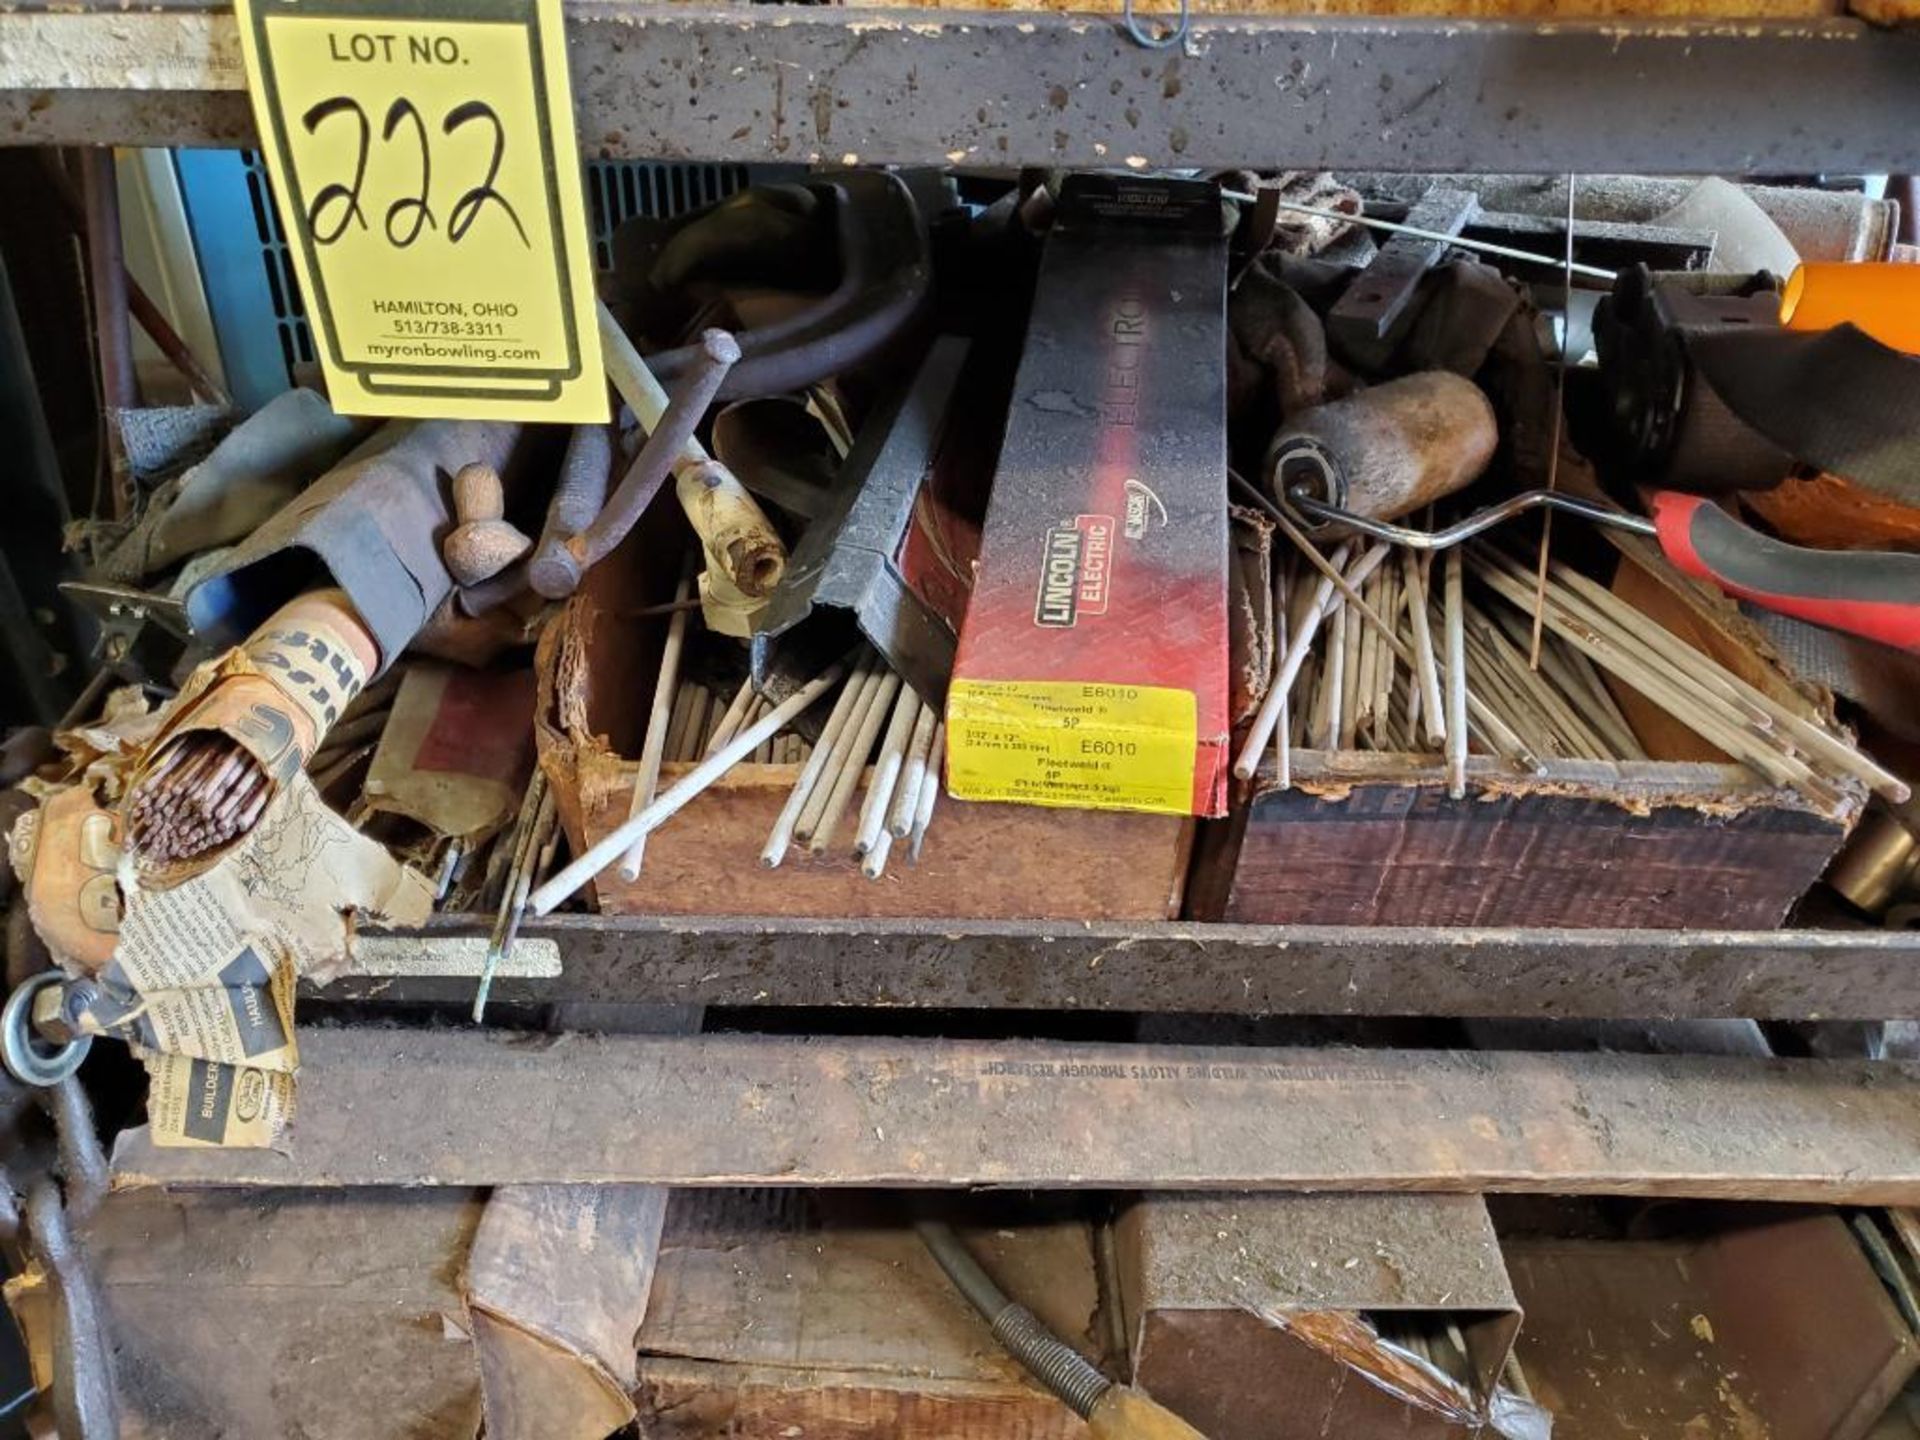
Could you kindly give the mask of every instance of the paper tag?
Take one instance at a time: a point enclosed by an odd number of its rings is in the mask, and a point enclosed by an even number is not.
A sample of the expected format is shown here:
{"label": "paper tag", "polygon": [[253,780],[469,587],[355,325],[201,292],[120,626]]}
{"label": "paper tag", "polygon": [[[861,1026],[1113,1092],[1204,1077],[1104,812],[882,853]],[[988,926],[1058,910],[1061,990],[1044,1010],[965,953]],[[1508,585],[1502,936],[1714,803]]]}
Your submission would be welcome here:
{"label": "paper tag", "polygon": [[599,423],[609,418],[559,0],[238,0],[251,98],[276,198],[335,410],[347,414]]}
{"label": "paper tag", "polygon": [[1065,682],[959,681],[950,686],[948,709],[948,786],[955,798],[1080,808],[1119,809],[1185,814],[1192,808],[1197,736],[1197,704],[1192,692],[1175,688]]}
{"label": "paper tag", "polygon": [[293,1114],[295,1083],[293,1074],[176,1055],[141,1051],[140,1055],[149,1073],[148,1114],[152,1143],[164,1147],[271,1147],[285,1129]]}

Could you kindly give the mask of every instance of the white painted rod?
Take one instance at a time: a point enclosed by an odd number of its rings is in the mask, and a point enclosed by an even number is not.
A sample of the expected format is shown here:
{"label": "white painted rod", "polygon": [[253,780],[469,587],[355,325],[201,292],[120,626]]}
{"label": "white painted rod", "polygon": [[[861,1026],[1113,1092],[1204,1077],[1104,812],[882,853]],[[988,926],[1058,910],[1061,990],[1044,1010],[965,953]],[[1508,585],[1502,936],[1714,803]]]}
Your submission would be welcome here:
{"label": "white painted rod", "polygon": [[535,915],[546,915],[584,886],[622,854],[637,839],[653,831],[789,723],[843,678],[853,657],[850,653],[737,735],[722,750],[706,758],[697,767],[529,895],[528,906]]}

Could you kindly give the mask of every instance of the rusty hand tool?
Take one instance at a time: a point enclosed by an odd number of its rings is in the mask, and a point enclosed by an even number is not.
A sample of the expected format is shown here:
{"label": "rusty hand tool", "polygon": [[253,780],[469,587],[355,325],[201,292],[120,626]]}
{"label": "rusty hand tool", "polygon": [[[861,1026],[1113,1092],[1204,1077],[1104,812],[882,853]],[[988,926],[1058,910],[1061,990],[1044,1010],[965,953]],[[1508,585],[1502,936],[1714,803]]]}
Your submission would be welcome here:
{"label": "rusty hand tool", "polygon": [[544,599],[557,600],[573,595],[586,571],[610,553],[629,533],[675,468],[684,461],[707,458],[693,435],[741,352],[728,333],[709,329],[695,348],[696,362],[686,369],[671,392],[660,392],[654,413],[636,415],[651,431],[617,487],[593,517],[581,525],[582,514],[595,489],[594,468],[610,460],[610,448],[587,432],[577,432],[563,465],[542,537],[525,562],[460,592],[460,608],[469,615],[482,615],[530,589]]}

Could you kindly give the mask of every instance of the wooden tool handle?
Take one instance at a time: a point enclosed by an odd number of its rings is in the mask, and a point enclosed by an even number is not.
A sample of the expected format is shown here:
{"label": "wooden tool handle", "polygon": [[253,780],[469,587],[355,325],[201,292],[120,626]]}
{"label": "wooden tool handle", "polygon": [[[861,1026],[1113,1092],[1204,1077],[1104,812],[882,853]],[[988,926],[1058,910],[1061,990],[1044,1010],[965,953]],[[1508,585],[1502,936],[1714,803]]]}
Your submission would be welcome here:
{"label": "wooden tool handle", "polygon": [[1087,1419],[1089,1431],[1098,1440],[1206,1440],[1202,1434],[1142,1391],[1116,1384],[1101,1395]]}

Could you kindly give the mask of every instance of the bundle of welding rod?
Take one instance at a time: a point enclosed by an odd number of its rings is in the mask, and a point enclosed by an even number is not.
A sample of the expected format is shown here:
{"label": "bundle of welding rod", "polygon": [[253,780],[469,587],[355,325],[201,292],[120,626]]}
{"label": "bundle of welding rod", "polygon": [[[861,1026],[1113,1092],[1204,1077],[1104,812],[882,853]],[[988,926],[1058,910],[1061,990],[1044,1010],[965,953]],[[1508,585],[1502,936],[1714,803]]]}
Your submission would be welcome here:
{"label": "bundle of welding rod", "polygon": [[258,760],[223,730],[190,730],[168,739],[128,801],[129,837],[134,850],[151,863],[173,863],[211,852],[247,832],[259,818],[273,794],[272,782]]}
{"label": "bundle of welding rod", "polygon": [[[741,681],[730,700],[701,682],[689,680],[675,691],[662,759],[667,763],[693,762],[715,753],[738,732],[756,722],[771,710],[771,704],[755,693],[750,679]],[[810,747],[799,733],[779,734],[760,744],[749,758],[755,764],[795,764],[804,762]]]}
{"label": "bundle of welding rod", "polygon": [[1250,779],[1271,743],[1279,786],[1290,785],[1293,748],[1445,753],[1449,793],[1464,795],[1469,741],[1527,772],[1546,774],[1545,759],[1631,761],[1649,758],[1602,674],[1632,690],[1722,752],[1777,786],[1795,788],[1818,806],[1839,804],[1835,780],[1852,777],[1891,797],[1906,790],[1900,781],[1837,734],[1716,662],[1575,568],[1555,559],[1539,572],[1533,559],[1485,541],[1435,554],[1344,542],[1325,554],[1291,523],[1279,521],[1293,545],[1274,567],[1276,661],[1270,690],[1236,761],[1236,774]]}
{"label": "bundle of welding rod", "polygon": [[854,835],[853,852],[868,879],[882,877],[895,840],[907,840],[909,858],[917,863],[940,789],[940,771],[944,753],[944,727],[934,707],[927,705],[871,647],[862,649],[830,712],[818,744],[812,748],[760,855],[768,868],[780,865],[792,843],[805,843],[814,855],[829,851],[862,777],[867,781]]}
{"label": "bundle of welding rod", "polygon": [[[818,856],[831,848],[871,756],[875,760],[858,820],[852,851],[871,880],[883,876],[895,839],[908,839],[910,858],[917,862],[938,793],[944,734],[938,715],[867,645],[851,658],[837,698],[816,744],[809,745],[798,735],[775,731],[746,756],[762,763],[800,763],[800,773],[760,855],[763,865],[777,868],[797,840]],[[711,690],[680,678],[689,618],[685,608],[675,608],[664,645],[630,813],[636,817],[657,798],[661,764],[667,759],[715,761],[741,735],[761,725],[776,710],[744,680],[723,710]],[[644,834],[622,856],[621,874],[630,881],[638,877],[644,862]],[[684,605],[691,588],[683,579],[675,604]]]}

